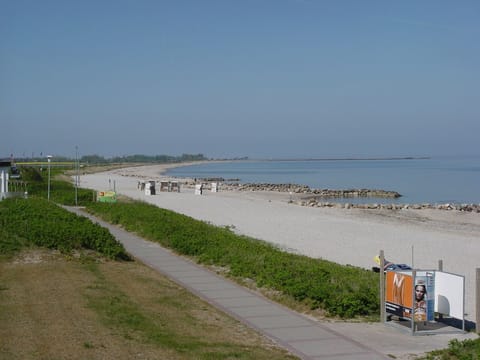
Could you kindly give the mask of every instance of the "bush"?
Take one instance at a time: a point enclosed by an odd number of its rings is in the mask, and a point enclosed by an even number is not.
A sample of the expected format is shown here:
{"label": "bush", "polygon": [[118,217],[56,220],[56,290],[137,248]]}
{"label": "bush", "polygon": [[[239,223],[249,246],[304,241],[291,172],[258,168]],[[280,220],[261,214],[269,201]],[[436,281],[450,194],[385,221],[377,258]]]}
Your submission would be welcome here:
{"label": "bush", "polygon": [[32,182],[42,182],[43,178],[38,168],[30,167],[23,167],[20,169],[21,173],[21,178],[23,181]]}
{"label": "bush", "polygon": [[436,350],[429,353],[425,356],[418,359],[421,360],[475,360],[479,358],[480,350],[480,339],[468,339],[461,341],[454,339],[450,341],[447,349],[440,350]]}
{"label": "bush", "polygon": [[128,257],[123,246],[112,236],[108,230],[92,222],[86,218],[77,216],[47,200],[39,198],[21,199],[6,199],[0,202],[0,232],[8,240],[4,242],[2,237],[2,244],[0,251],[6,253],[27,245],[32,245],[69,252],[75,249],[84,248],[94,250],[109,258],[116,259],[127,259]]}

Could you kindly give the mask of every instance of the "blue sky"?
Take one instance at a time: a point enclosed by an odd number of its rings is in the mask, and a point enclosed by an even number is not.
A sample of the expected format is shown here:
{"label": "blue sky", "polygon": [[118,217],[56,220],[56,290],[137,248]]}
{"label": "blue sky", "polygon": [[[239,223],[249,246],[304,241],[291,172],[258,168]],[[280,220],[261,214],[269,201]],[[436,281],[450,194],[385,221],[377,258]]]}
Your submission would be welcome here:
{"label": "blue sky", "polygon": [[0,157],[48,154],[75,156],[75,145],[81,154],[117,155],[202,153],[213,158],[242,156],[267,157],[382,156],[479,154],[480,114],[480,1],[262,0],[182,0],[10,1],[2,0],[0,17]]}

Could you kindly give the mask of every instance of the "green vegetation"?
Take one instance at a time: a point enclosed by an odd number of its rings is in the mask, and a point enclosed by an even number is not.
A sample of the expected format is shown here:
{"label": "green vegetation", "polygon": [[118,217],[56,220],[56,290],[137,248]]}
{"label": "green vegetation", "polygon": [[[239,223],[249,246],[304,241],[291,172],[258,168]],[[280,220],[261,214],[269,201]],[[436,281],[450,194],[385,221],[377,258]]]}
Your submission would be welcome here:
{"label": "green vegetation", "polygon": [[418,360],[478,360],[480,353],[480,339],[469,339],[462,341],[455,339],[450,341],[448,349],[432,351],[425,356],[417,359]]}
{"label": "green vegetation", "polygon": [[288,253],[270,244],[247,237],[237,235],[228,229],[216,227],[180,214],[141,202],[133,202],[114,205],[97,203],[88,205],[89,210],[110,222],[121,225],[126,229],[137,233],[176,251],[181,254],[195,257],[200,263],[228,267],[232,276],[255,280],[258,286],[277,290],[309,305],[312,309],[321,308],[327,311],[330,315],[343,317],[370,316],[378,313],[379,306],[378,295],[378,274],[359,268],[339,265],[331,262]]}
{"label": "green vegetation", "polygon": [[45,249],[32,248],[24,250],[11,259],[0,258],[0,358],[12,360],[61,359],[170,359],[174,360],[199,359],[234,359],[291,360],[295,358],[259,334],[201,300],[154,270],[135,261],[103,261],[93,252],[82,252],[80,257],[65,256]]}
{"label": "green vegetation", "polygon": [[41,172],[38,168],[36,168],[29,166],[22,166],[21,171],[20,169],[21,175],[21,177],[23,181],[30,182],[34,184],[39,184],[44,182]]}
{"label": "green vegetation", "polygon": [[112,236],[108,230],[92,222],[86,218],[77,216],[60,207],[52,202],[37,197],[28,199],[7,199],[0,202],[0,234],[2,238],[0,249],[0,254],[10,254],[28,246],[36,246],[59,250],[63,252],[70,252],[75,249],[84,248],[94,250],[111,259],[129,259],[124,247]]}
{"label": "green vegetation", "polygon": [[[66,180],[63,174],[64,170],[71,170],[71,167],[60,167],[56,168],[52,168],[50,176],[50,197],[51,201],[57,203],[65,205],[75,205],[75,192],[74,185],[70,182]],[[47,198],[48,188],[48,176],[47,169],[29,166],[20,168],[22,181],[27,182],[27,190],[30,196],[35,196]],[[92,202],[95,197],[94,191],[85,189],[78,188],[77,197],[77,203],[81,206],[86,204]]]}
{"label": "green vegetation", "polygon": [[[93,203],[92,191],[79,189],[78,194],[79,204],[86,206],[96,214],[115,224],[120,224],[126,228],[185,255],[194,257],[201,263],[228,268],[231,276],[243,279],[253,279],[258,286],[279,291],[297,301],[307,305],[312,309],[323,309],[333,316],[348,318],[359,316],[377,316],[379,307],[378,292],[378,274],[359,268],[339,265],[331,262],[288,253],[270,244],[243,236],[238,236],[228,229],[216,227],[179,214],[140,202],[118,203],[117,205]],[[74,203],[74,189],[72,184],[63,180],[57,180],[62,169],[55,169],[51,175],[51,201],[70,205]],[[38,174],[33,171],[28,177],[33,180],[29,186],[29,193],[38,196],[46,197],[45,171]],[[25,233],[16,232],[16,236],[27,237],[26,230],[32,228],[32,224],[17,227],[25,229]],[[70,247],[80,246],[81,237],[78,233],[73,243],[65,246]],[[38,217],[34,223],[41,223],[57,216]],[[43,204],[34,210],[44,214]],[[59,227],[52,232],[68,231]],[[84,240],[90,245],[94,240]],[[37,232],[42,232],[40,225]],[[53,236],[49,232],[47,238]],[[34,237],[43,238],[39,235]]]}
{"label": "green vegetation", "polygon": [[[71,203],[74,192],[72,185],[62,180],[52,180],[51,202],[46,200],[46,183],[42,172],[32,169],[25,172],[30,186],[28,199],[14,198],[0,201],[0,272],[4,275],[0,284],[1,291],[0,316],[7,335],[2,349],[9,358],[47,358],[77,355],[73,358],[103,358],[107,352],[115,358],[124,359],[135,357],[139,353],[152,358],[196,359],[294,359],[285,350],[275,348],[262,337],[208,305],[184,289],[135,262],[98,261],[96,254],[80,250],[91,249],[110,259],[128,259],[124,249],[107,230],[83,217],[79,217],[56,205],[54,201]],[[17,253],[20,259],[29,258],[29,254],[35,254],[35,259],[42,259],[38,263],[15,266],[5,266]],[[54,257],[36,247],[61,250],[64,254],[79,249],[81,257]],[[34,332],[40,327],[60,341],[51,344],[47,338]],[[79,332],[77,328],[90,329],[87,333]],[[91,191],[79,189],[79,193],[91,194]],[[86,196],[84,203],[92,202],[91,196]],[[29,311],[25,313],[25,303],[29,303]]]}
{"label": "green vegetation", "polygon": [[197,161],[208,160],[203,154],[182,154],[181,156],[159,155],[150,156],[146,155],[138,155],[131,155],[127,156],[115,157],[108,159],[94,155],[95,156],[91,157],[86,156],[81,158],[83,162],[90,162],[94,159],[101,163],[103,162],[108,163],[175,163]]}
{"label": "green vegetation", "polygon": [[102,323],[108,327],[114,329],[127,340],[135,340],[139,342],[150,343],[179,355],[199,359],[258,359],[287,358],[291,359],[295,357],[260,349],[255,345],[237,344],[233,333],[233,338],[224,338],[217,334],[217,339],[211,339],[212,335],[221,329],[210,320],[204,319],[202,314],[207,310],[206,306],[184,289],[170,283],[160,284],[144,278],[138,278],[133,281],[142,283],[136,287],[142,286],[149,289],[149,296],[153,298],[156,311],[152,312],[149,305],[140,307],[131,294],[126,292],[106,277],[97,263],[92,263],[91,270],[96,278],[95,283],[87,292],[88,306],[98,314]]}
{"label": "green vegetation", "polygon": [[[93,154],[91,155],[85,155],[78,159],[81,164],[104,164],[127,163],[173,163],[197,161],[208,160],[203,154],[183,154],[179,156],[165,155],[146,155],[138,154],[132,155],[116,156],[109,159],[99,155]],[[46,157],[30,157],[28,158],[17,158],[16,160],[17,164],[39,165],[43,164],[45,167],[47,162]],[[56,163],[68,163],[72,168],[74,165],[75,159],[63,156],[54,156],[52,161]]]}

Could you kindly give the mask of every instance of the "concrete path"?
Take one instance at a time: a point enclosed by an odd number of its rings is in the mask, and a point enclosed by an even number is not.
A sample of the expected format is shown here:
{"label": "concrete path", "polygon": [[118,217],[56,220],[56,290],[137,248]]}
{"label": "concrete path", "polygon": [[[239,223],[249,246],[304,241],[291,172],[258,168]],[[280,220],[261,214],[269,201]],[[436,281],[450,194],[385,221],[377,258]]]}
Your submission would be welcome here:
{"label": "concrete path", "polygon": [[382,324],[350,324],[324,323],[306,317],[269,300],[260,295],[249,290],[202,267],[183,257],[177,255],[155,243],[147,241],[135,235],[103,221],[84,212],[81,208],[67,207],[67,209],[79,215],[85,216],[105,227],[124,245],[128,253],[140,261],[160,272],[214,306],[272,339],[295,355],[303,359],[348,360],[363,360],[390,359],[394,357],[398,359],[408,359],[408,353],[419,353],[437,348],[446,347],[451,336],[442,335],[428,336],[412,336]]}

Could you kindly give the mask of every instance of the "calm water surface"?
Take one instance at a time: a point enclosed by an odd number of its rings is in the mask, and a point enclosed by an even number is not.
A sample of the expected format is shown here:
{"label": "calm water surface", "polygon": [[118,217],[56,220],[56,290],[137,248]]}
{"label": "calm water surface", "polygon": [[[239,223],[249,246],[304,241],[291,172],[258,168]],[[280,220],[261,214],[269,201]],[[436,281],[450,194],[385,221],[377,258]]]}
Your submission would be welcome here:
{"label": "calm water surface", "polygon": [[[312,188],[325,189],[377,189],[397,191],[403,196],[397,200],[366,199],[358,199],[357,202],[437,203],[480,203],[480,155],[469,157],[434,157],[427,159],[369,160],[340,160],[276,161],[240,161],[202,164],[171,169],[167,174],[172,176],[198,178],[220,177],[226,179],[238,179],[243,183],[291,183],[308,185]],[[354,202],[348,198],[347,202]]]}

